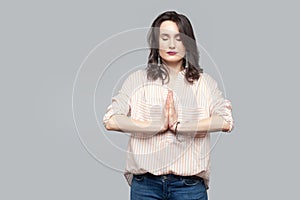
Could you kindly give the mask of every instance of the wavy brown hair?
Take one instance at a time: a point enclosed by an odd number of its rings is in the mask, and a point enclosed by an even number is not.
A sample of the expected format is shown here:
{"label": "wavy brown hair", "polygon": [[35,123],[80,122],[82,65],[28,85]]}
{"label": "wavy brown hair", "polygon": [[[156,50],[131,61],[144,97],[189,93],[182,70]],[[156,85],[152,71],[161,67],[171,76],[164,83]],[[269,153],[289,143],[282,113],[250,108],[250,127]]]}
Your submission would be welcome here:
{"label": "wavy brown hair", "polygon": [[174,11],[168,11],[159,15],[153,22],[150,30],[148,34],[148,42],[150,49],[150,53],[148,57],[148,62],[146,70],[147,70],[147,78],[150,80],[154,80],[161,79],[163,84],[169,81],[169,75],[166,68],[162,63],[160,66],[158,65],[159,49],[159,30],[160,26],[164,21],[169,20],[175,22],[177,25],[180,33],[180,37],[186,50],[186,54],[187,55],[183,58],[182,67],[186,66],[186,56],[188,61],[188,66],[186,69],[185,78],[189,83],[193,83],[194,81],[199,79],[200,75],[203,71],[199,64],[199,53],[196,42],[193,29],[189,19],[185,16]]}

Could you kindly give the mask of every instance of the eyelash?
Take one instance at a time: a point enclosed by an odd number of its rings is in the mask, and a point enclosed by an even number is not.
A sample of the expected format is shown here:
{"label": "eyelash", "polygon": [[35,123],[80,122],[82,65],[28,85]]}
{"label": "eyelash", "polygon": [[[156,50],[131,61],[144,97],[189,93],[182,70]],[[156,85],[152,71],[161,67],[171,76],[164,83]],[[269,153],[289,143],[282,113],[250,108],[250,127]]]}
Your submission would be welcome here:
{"label": "eyelash", "polygon": [[[169,39],[167,38],[162,38],[163,41],[167,41]],[[180,38],[176,38],[177,41],[181,41],[181,39]]]}

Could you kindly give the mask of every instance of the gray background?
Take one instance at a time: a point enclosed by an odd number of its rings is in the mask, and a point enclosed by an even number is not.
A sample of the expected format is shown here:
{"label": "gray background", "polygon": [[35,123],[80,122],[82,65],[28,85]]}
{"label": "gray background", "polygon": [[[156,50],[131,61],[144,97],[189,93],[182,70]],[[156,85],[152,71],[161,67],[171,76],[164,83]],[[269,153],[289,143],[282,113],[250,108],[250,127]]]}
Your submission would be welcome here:
{"label": "gray background", "polygon": [[[129,199],[129,188],[121,173],[102,165],[87,152],[80,141],[74,124],[72,112],[72,89],[77,71],[84,59],[95,46],[112,35],[128,29],[149,26],[157,15],[166,10],[175,10],[188,16],[193,24],[198,42],[203,45],[219,66],[226,89],[226,95],[232,102],[234,110],[235,128],[231,135],[222,136],[212,154],[212,173],[209,193],[210,199],[296,199],[299,174],[298,148],[299,130],[299,96],[296,87],[300,83],[298,78],[300,34],[298,4],[293,1],[239,1],[235,0],[219,1],[119,1],[34,1],[1,1],[0,8],[1,36],[0,40],[1,92],[0,189],[0,199]],[[103,100],[102,105],[107,106],[107,100]],[[112,152],[103,152],[113,157]]]}

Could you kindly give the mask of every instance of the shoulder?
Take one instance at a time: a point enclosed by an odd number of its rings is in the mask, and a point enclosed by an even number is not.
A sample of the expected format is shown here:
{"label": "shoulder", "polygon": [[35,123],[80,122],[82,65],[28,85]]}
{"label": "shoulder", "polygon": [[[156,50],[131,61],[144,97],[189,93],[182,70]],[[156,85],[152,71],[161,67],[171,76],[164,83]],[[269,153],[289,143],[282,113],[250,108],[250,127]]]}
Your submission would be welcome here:
{"label": "shoulder", "polygon": [[138,84],[140,84],[146,81],[147,79],[147,74],[145,69],[138,69],[140,70],[136,70],[129,73],[126,78],[124,84],[129,85],[133,85],[131,86]]}
{"label": "shoulder", "polygon": [[201,72],[199,79],[198,78],[199,83],[204,83],[209,85],[213,85],[217,83],[216,82],[214,78],[207,73],[203,72],[202,74]]}
{"label": "shoulder", "polygon": [[138,69],[140,70],[136,70],[130,73],[127,79],[129,79],[133,81],[141,81],[145,80],[146,77],[147,79],[147,73],[145,69]]}
{"label": "shoulder", "polygon": [[143,77],[147,76],[147,73],[145,69],[140,69],[136,70],[132,72],[131,73],[129,76],[136,77]]}

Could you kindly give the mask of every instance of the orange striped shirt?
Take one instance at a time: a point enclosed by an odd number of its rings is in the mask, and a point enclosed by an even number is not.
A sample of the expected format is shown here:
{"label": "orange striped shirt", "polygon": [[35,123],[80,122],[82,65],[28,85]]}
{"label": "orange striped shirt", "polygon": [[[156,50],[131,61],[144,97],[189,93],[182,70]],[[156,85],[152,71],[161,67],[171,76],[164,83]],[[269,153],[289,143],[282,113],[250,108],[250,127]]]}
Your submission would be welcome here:
{"label": "orange striped shirt", "polygon": [[[176,136],[171,132],[167,132],[154,135],[147,138],[130,137],[127,152],[127,162],[125,172],[125,176],[130,186],[134,174],[142,174],[148,172],[156,175],[173,174],[185,176],[196,175],[204,178],[206,186],[208,186],[210,170],[209,172],[210,164],[209,156],[210,150],[210,134],[203,138],[198,138],[186,137],[180,134]],[[222,116],[230,125],[230,132],[233,126],[233,122],[231,108],[231,103],[223,97],[222,92],[218,89],[217,82],[206,73],[202,73],[199,79],[192,84],[186,81],[184,75],[185,69],[178,74],[173,87],[174,103],[180,123],[207,118],[214,114]],[[163,107],[165,103],[169,89],[167,85],[162,85],[161,80],[151,81],[147,79],[146,70],[138,70],[130,75],[125,81],[117,95],[113,97],[112,102],[103,118],[105,124],[111,116],[118,114],[127,115],[136,120],[147,121],[161,119]]]}

